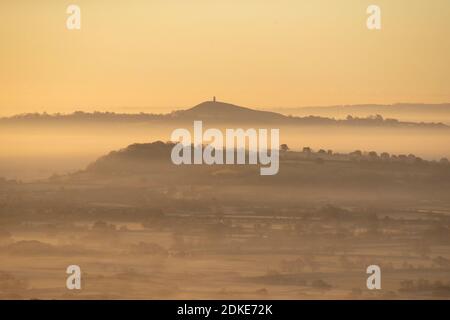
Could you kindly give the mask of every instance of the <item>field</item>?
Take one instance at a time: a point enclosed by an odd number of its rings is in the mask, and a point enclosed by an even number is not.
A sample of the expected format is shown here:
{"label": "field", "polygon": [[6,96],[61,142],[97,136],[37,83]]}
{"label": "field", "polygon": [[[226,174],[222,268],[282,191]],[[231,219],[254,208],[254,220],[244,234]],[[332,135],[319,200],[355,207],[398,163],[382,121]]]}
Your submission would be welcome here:
{"label": "field", "polygon": [[[5,181],[1,184],[0,277],[0,297],[6,298],[47,299],[59,298],[192,299],[324,299],[413,299],[450,299],[450,201],[447,196],[448,165],[427,163],[416,164],[357,161],[317,160],[315,156],[290,153],[283,155],[280,173],[275,181],[256,175],[259,169],[250,167],[219,168],[215,167],[173,168],[155,160],[151,166],[139,166],[140,160],[135,150],[129,154],[110,155],[78,173],[33,183]],[[80,265],[82,272],[82,290],[66,290],[66,267],[73,264]],[[382,290],[368,290],[366,268],[370,265],[379,265],[382,271]]]}

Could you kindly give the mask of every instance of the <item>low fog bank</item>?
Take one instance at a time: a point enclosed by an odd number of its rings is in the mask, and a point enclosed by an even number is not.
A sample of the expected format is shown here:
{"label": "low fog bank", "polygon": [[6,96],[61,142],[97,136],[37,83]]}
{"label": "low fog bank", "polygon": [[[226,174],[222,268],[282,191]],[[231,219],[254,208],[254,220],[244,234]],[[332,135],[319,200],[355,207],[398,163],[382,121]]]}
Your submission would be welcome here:
{"label": "low fog bank", "polygon": [[[158,123],[118,123],[114,125],[110,124],[100,123],[61,125],[56,124],[41,126],[8,126],[0,128],[0,177],[29,181],[35,179],[46,178],[54,174],[62,174],[85,168],[87,164],[112,150],[116,150],[133,143],[142,143],[159,140],[168,141],[173,130],[177,128],[185,128],[192,131],[193,122],[177,122],[170,125]],[[385,152],[399,154],[412,154],[430,160],[438,160],[442,157],[450,157],[450,130],[443,128],[408,128],[376,127],[316,126],[285,126],[280,128],[280,142],[288,145],[291,150],[301,150],[305,147],[310,147],[317,150],[322,149],[348,153],[356,150],[375,151],[379,153]],[[272,128],[272,125],[246,124],[241,126],[237,124],[205,123],[204,128],[215,127],[224,130],[228,128]]]}

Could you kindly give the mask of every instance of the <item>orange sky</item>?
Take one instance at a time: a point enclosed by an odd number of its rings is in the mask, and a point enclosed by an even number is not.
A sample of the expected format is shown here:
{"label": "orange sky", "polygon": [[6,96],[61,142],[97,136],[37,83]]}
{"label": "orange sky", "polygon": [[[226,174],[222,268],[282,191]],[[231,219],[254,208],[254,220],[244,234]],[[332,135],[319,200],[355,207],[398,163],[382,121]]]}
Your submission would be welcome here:
{"label": "orange sky", "polygon": [[[76,110],[144,111],[148,107],[171,109],[190,106],[216,95],[221,100],[251,107],[267,107],[369,103],[420,102],[450,102],[450,0],[341,0],[132,0],[75,0],[69,1],[39,0],[0,1],[0,115],[28,112],[69,112]],[[382,10],[382,31],[369,31],[366,27],[366,9],[369,4],[379,4]],[[81,6],[82,26],[80,31],[66,30],[66,7],[73,3]]]}

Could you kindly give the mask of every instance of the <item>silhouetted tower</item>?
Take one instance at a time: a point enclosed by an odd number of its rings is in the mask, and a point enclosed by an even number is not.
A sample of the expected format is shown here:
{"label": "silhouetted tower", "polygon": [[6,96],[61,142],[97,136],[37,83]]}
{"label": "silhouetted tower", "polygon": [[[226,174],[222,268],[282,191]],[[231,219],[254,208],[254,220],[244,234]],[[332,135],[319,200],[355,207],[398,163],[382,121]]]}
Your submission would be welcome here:
{"label": "silhouetted tower", "polygon": [[216,98],[217,97],[213,96],[213,102],[216,102]]}

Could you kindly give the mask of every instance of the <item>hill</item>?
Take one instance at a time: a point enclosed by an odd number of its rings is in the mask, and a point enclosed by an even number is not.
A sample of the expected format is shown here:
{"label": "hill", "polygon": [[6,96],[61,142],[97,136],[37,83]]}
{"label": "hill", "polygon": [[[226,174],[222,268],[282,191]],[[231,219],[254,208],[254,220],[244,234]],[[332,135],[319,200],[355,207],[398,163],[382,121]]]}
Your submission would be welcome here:
{"label": "hill", "polygon": [[237,121],[250,122],[261,121],[265,122],[270,121],[281,121],[286,120],[287,117],[278,113],[273,112],[256,110],[223,102],[213,101],[205,101],[189,109],[177,111],[172,114],[174,118],[182,119],[201,120],[230,121]]}
{"label": "hill", "polygon": [[280,173],[268,179],[259,175],[259,165],[173,165],[170,159],[170,153],[174,144],[157,141],[152,143],[134,144],[118,151],[114,151],[100,158],[83,170],[72,176],[72,178],[86,177],[90,178],[95,177],[129,179],[135,177],[145,178],[160,186],[169,184],[184,185],[211,184],[253,185],[282,186],[294,186],[306,188],[357,188],[381,190],[404,189],[419,189],[428,192],[432,189],[443,190],[450,186],[449,163],[444,157],[440,162],[432,161],[427,161],[413,155],[392,155],[385,153],[355,151],[351,153],[345,154],[322,150],[314,151],[309,148],[299,152],[291,151],[281,151],[280,156]]}

